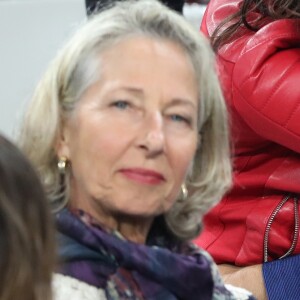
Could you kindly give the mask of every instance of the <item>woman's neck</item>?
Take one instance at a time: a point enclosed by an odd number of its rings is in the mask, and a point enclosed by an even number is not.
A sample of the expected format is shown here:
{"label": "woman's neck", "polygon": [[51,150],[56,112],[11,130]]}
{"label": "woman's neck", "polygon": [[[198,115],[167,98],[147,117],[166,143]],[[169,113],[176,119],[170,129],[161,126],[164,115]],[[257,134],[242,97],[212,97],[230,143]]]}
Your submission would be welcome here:
{"label": "woman's neck", "polygon": [[83,202],[86,204],[84,205],[73,202],[69,205],[71,209],[79,209],[90,215],[95,221],[106,228],[110,230],[115,230],[119,232],[124,238],[130,241],[141,244],[145,244],[150,229],[153,222],[154,217],[139,217],[126,215],[119,212],[112,212],[102,207],[95,201],[94,205],[89,204],[92,202]]}

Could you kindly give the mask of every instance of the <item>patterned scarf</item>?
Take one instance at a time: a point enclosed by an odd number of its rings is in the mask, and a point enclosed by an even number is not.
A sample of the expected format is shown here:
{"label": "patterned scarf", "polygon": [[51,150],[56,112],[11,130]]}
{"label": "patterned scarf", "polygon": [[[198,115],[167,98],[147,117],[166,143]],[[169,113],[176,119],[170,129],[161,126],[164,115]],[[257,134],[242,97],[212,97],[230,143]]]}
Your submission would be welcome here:
{"label": "patterned scarf", "polygon": [[[146,245],[137,244],[124,239],[118,232],[111,232],[101,226],[87,214],[81,211],[72,212],[65,209],[56,214],[56,222],[58,231],[59,247],[59,255],[62,263],[59,272],[85,282],[96,287],[104,289],[107,299],[139,299],[172,300],[178,299],[199,300],[212,299],[213,291],[216,287],[213,278],[211,262],[203,252],[191,243],[180,243],[166,231],[163,221],[158,219],[151,231]],[[231,299],[223,296],[231,294],[220,284],[220,295],[223,295],[222,299]]]}

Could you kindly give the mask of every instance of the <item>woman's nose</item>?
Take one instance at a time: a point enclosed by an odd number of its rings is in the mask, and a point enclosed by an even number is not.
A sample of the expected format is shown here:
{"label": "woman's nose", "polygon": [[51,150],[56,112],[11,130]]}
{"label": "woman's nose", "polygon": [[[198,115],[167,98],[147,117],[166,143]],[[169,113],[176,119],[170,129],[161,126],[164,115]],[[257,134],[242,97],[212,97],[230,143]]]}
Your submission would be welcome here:
{"label": "woman's nose", "polygon": [[163,117],[159,111],[148,116],[145,121],[143,133],[139,142],[139,147],[147,151],[147,155],[150,156],[154,156],[159,154],[165,151],[165,137],[163,119]]}

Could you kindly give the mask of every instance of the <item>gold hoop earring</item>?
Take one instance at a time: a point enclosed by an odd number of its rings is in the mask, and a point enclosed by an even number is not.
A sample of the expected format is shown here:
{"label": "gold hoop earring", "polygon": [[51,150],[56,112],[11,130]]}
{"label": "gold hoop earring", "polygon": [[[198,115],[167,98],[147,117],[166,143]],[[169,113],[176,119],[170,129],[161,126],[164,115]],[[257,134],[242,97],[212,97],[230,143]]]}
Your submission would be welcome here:
{"label": "gold hoop earring", "polygon": [[58,169],[60,174],[65,174],[66,172],[67,158],[64,156],[63,156],[59,158],[57,165]]}
{"label": "gold hoop earring", "polygon": [[184,182],[181,186],[182,196],[182,200],[186,200],[188,196],[188,191],[185,183]]}

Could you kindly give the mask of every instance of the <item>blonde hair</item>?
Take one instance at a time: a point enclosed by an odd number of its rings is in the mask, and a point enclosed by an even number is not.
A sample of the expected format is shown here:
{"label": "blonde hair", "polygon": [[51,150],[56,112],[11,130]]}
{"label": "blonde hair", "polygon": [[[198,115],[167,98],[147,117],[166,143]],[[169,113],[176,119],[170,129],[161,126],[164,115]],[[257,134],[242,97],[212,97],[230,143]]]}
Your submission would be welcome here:
{"label": "blonde hair", "polygon": [[215,69],[214,55],[205,37],[191,26],[183,17],[154,0],[119,2],[110,8],[92,16],[75,34],[60,52],[49,68],[37,87],[22,124],[20,136],[20,145],[38,169],[51,201],[60,202],[68,198],[68,175],[63,186],[57,168],[57,159],[54,148],[63,119],[68,117],[68,112],[73,110],[76,103],[87,88],[99,78],[101,70],[97,56],[103,50],[128,37],[139,35],[171,41],[181,46],[189,57],[195,70],[195,75],[198,82],[199,102],[199,131],[201,135],[201,140],[187,182],[189,197],[184,201],[178,200],[172,209],[165,216],[168,227],[178,238],[187,239],[195,237],[199,232],[201,225],[201,217],[209,208],[219,200],[231,184],[231,167],[228,136],[227,113]]}

